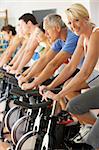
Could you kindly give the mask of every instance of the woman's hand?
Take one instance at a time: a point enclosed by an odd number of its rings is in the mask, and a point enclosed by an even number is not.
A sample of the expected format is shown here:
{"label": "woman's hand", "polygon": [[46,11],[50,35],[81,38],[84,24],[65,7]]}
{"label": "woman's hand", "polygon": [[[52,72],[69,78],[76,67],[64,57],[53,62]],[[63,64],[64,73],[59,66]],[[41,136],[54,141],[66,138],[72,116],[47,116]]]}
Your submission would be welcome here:
{"label": "woman's hand", "polygon": [[52,99],[56,101],[60,101],[62,98],[57,94],[55,94],[55,95]]}
{"label": "woman's hand", "polygon": [[47,98],[57,101],[60,101],[62,98],[57,94],[52,93],[54,92],[48,91],[43,94],[43,99],[47,100]]}
{"label": "woman's hand", "polygon": [[53,97],[56,95],[54,93],[50,91],[47,91],[43,93],[43,99],[45,99],[47,101],[48,98],[54,100]]}
{"label": "woman's hand", "polygon": [[44,85],[41,86],[39,86],[39,93],[42,95],[48,90],[50,89],[46,86]]}

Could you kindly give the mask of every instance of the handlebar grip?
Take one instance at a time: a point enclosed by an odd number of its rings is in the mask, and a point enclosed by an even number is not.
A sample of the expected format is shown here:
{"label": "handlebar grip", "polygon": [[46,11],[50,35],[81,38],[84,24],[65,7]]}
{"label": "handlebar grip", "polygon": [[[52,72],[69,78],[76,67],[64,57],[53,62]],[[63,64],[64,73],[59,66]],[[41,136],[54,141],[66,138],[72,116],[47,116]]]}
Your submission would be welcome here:
{"label": "handlebar grip", "polygon": [[19,96],[24,96],[22,97],[26,96],[30,97],[31,96],[39,96],[40,95],[38,90],[27,90],[25,91],[20,88],[20,87],[13,86],[10,91],[11,93]]}
{"label": "handlebar grip", "polygon": [[35,109],[44,108],[51,104],[52,104],[52,100],[50,98],[47,102],[37,103],[39,104],[34,104],[32,105],[25,102],[18,101],[14,101],[15,104],[18,105],[19,105],[26,108],[31,109]]}

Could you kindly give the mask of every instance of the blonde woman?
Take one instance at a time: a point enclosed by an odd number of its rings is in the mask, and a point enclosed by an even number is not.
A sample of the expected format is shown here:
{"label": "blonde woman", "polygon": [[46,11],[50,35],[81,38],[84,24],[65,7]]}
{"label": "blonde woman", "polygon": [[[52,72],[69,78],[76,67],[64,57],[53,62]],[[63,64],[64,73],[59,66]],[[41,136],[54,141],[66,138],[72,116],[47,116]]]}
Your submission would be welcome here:
{"label": "blonde woman", "polygon": [[62,83],[70,77],[76,69],[83,55],[85,57],[82,65],[79,72],[77,73],[75,77],[68,81],[68,84],[66,83],[63,89],[59,94],[54,96],[53,99],[58,100],[67,96],[69,100],[70,99],[75,96],[78,95],[80,90],[84,88],[87,88],[95,86],[98,84],[99,84],[99,73],[95,68],[98,60],[99,54],[99,29],[94,27],[96,26],[94,24],[90,22],[90,18],[87,10],[83,5],[79,4],[73,4],[71,7],[66,10],[66,15],[68,19],[68,23],[70,26],[71,30],[80,36],[77,46],[77,47],[73,55],[71,60],[61,73],[47,88],[49,90],[56,87],[57,86]]}
{"label": "blonde woman", "polygon": [[[66,9],[66,16],[68,20],[68,23],[72,31],[76,33],[76,34],[80,36],[77,47],[74,53],[70,62],[64,69],[61,73],[46,89],[49,89],[47,90],[54,88],[58,85],[62,83],[69,78],[71,74],[75,71],[83,55],[85,57],[83,63],[79,72],[73,78],[68,81],[68,83],[65,83],[63,90],[61,91],[56,95],[50,91],[46,92],[44,96],[47,97],[51,98],[54,100],[59,101],[65,97],[67,97],[69,101],[70,100],[76,96],[80,94],[79,91],[84,88],[88,88],[97,86],[98,84],[99,86],[99,73],[96,68],[98,60],[99,54],[99,28],[96,28],[95,26],[90,20],[89,14],[86,8],[81,4],[79,4],[77,3],[70,6],[70,8]],[[90,112],[89,116],[84,116],[84,118],[82,116],[82,118],[78,116],[79,121],[83,122],[83,119],[84,119],[84,123],[86,120],[86,123],[92,124],[95,122],[96,118],[97,117],[93,116]],[[90,115],[90,120],[89,118]]]}

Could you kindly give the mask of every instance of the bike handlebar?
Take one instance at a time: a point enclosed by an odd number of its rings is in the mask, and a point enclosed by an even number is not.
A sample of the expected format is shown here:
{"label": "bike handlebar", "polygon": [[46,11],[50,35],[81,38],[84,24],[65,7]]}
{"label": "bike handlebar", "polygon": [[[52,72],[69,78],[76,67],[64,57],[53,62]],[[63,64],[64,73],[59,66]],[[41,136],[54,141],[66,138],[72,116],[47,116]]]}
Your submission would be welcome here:
{"label": "bike handlebar", "polygon": [[49,100],[45,102],[46,101],[36,104],[31,105],[33,104],[29,104],[25,102],[18,101],[14,101],[14,102],[16,105],[20,105],[21,106],[29,109],[33,109],[34,110],[35,109],[44,108],[51,104],[52,104],[52,100],[50,98]]}

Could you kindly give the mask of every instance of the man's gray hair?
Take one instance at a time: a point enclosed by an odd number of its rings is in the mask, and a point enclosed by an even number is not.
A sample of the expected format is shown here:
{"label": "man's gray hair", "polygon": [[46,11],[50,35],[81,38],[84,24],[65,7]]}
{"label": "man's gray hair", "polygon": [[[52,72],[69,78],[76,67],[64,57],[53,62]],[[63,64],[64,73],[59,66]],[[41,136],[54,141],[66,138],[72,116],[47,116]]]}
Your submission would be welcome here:
{"label": "man's gray hair", "polygon": [[63,28],[64,27],[66,27],[65,23],[63,21],[61,16],[57,14],[50,14],[46,16],[43,20],[44,28],[46,27],[44,26],[51,26],[49,25],[55,26],[53,25],[58,25]]}

